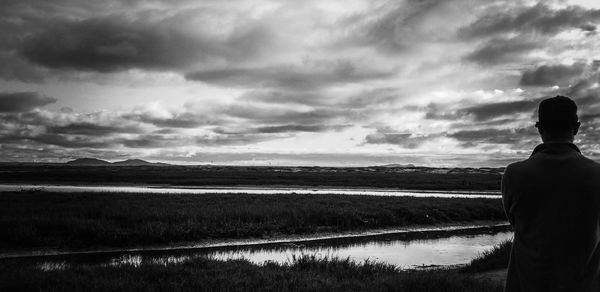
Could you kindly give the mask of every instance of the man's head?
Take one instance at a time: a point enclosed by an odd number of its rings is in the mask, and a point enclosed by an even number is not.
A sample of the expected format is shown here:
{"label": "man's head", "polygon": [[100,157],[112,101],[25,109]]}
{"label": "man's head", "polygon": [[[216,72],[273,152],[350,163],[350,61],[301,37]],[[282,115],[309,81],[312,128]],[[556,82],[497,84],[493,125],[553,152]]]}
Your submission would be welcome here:
{"label": "man's head", "polygon": [[574,101],[568,97],[562,96],[556,96],[542,101],[539,106],[538,113],[538,120],[536,126],[544,142],[572,142],[579,129],[580,124],[578,120],[577,111],[577,106]]}

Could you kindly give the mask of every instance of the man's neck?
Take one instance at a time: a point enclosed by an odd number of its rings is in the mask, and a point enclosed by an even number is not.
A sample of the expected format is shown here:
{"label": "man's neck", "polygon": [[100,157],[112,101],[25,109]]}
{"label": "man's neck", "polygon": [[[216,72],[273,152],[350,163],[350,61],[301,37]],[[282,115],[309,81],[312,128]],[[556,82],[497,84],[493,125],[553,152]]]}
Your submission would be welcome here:
{"label": "man's neck", "polygon": [[572,143],[574,142],[574,138],[573,136],[567,137],[543,137],[542,135],[542,139],[543,143]]}

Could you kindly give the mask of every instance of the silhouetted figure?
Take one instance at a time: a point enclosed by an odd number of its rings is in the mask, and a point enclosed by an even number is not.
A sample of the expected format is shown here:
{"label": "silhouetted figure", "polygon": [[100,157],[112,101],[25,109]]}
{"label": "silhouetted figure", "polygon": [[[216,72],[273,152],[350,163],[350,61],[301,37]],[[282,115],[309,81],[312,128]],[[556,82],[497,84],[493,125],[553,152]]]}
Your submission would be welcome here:
{"label": "silhouetted figure", "polygon": [[511,164],[507,167],[502,180],[502,192],[504,207],[515,234],[511,254],[505,291],[600,291],[600,165],[584,157],[573,143],[580,126],[577,115],[577,106],[569,97],[558,96],[541,101],[539,106],[537,127],[544,144],[537,146],[527,160]]}

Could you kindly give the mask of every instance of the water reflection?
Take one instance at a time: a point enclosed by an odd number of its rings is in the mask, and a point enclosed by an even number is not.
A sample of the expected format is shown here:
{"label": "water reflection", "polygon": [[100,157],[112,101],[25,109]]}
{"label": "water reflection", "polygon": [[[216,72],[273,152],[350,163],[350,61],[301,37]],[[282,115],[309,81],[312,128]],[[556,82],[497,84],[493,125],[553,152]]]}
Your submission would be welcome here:
{"label": "water reflection", "polygon": [[325,194],[358,195],[395,196],[428,197],[451,198],[500,198],[499,194],[495,192],[475,191],[477,192],[463,191],[407,191],[388,189],[364,189],[356,188],[350,189],[328,188],[275,188],[253,187],[216,187],[202,188],[180,187],[126,186],[80,186],[58,185],[22,185],[0,184],[0,192],[7,191],[34,191],[57,192],[116,192],[165,194],[240,194],[238,193],[258,195],[265,194]]}
{"label": "water reflection", "polygon": [[504,231],[481,234],[463,234],[446,237],[439,235],[426,239],[410,240],[399,234],[390,234],[367,238],[357,238],[299,243],[271,244],[248,246],[215,247],[189,251],[164,252],[157,254],[138,253],[103,257],[96,256],[88,258],[84,257],[78,257],[67,260],[45,261],[37,265],[43,271],[64,269],[73,266],[97,265],[106,266],[119,266],[124,265],[139,267],[146,264],[159,265],[176,265],[202,257],[224,260],[237,259],[245,259],[257,264],[262,264],[266,262],[289,263],[295,258],[305,255],[314,256],[318,258],[330,258],[335,257],[343,259],[348,258],[357,262],[362,262],[366,260],[381,262],[404,268],[411,268],[465,264],[482,252],[505,240],[512,238],[512,232]]}
{"label": "water reflection", "polygon": [[445,238],[405,241],[401,240],[377,241],[339,246],[289,246],[277,249],[254,249],[250,248],[226,251],[217,251],[209,255],[214,258],[223,260],[244,258],[254,263],[261,264],[267,261],[282,263],[288,262],[294,257],[298,257],[302,255],[314,255],[320,258],[327,257],[349,258],[355,261],[361,262],[366,260],[382,262],[405,268],[412,268],[421,266],[440,265],[450,265],[465,264],[480,253],[513,236],[511,232],[501,232],[494,234],[471,235],[455,236]]}

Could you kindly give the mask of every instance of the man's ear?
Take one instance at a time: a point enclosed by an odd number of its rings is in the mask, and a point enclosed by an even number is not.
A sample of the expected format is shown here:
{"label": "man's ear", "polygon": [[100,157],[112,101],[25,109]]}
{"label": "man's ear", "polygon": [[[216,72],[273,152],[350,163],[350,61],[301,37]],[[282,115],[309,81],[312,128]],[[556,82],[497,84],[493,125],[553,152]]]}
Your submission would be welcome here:
{"label": "man's ear", "polygon": [[576,135],[578,133],[581,123],[579,122],[578,121],[575,125],[574,129],[573,130],[573,135]]}
{"label": "man's ear", "polygon": [[542,135],[543,135],[543,130],[539,122],[536,122],[535,126],[537,129],[539,134]]}

